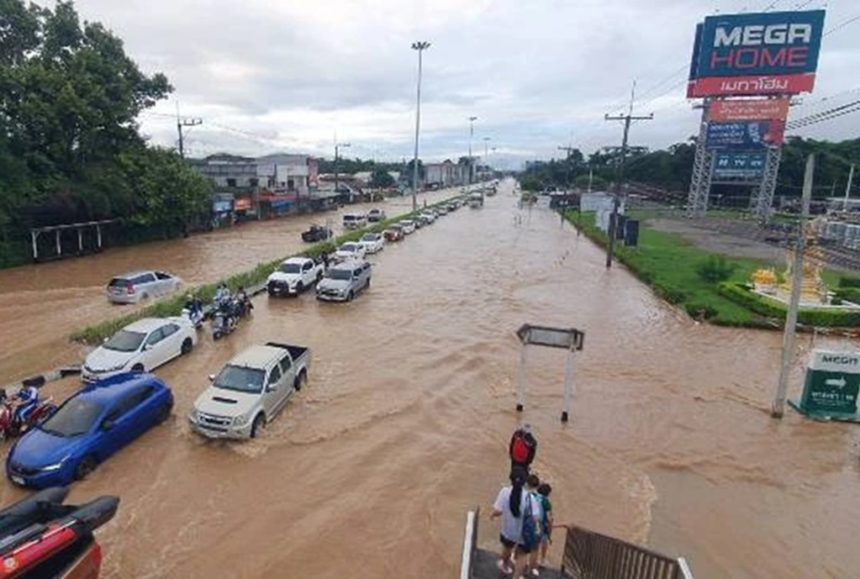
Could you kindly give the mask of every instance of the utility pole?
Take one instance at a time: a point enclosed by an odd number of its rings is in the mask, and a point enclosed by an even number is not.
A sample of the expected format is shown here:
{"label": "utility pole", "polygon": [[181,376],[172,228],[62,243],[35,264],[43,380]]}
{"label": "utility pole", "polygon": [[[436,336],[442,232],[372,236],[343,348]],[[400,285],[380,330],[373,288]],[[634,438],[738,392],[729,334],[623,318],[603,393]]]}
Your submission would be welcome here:
{"label": "utility pole", "polygon": [[178,146],[180,157],[184,159],[184,142],[183,127],[191,127],[201,125],[203,121],[199,118],[180,118],[177,104],[177,119],[178,141]]}
{"label": "utility pole", "polygon": [[635,88],[636,85],[635,80],[631,92],[631,98],[627,115],[621,115],[613,116],[605,114],[605,121],[624,121],[624,126],[621,150],[621,155],[616,167],[616,176],[613,200],[613,209],[608,231],[609,235],[609,239],[607,247],[606,264],[607,269],[611,267],[617,226],[619,205],[622,192],[621,182],[623,178],[624,165],[626,158],[628,147],[628,139],[629,131],[632,121],[647,120],[653,120],[653,113],[646,116],[635,116],[632,114],[635,95]]}
{"label": "utility pole", "polygon": [[854,170],[855,166],[853,163],[850,168],[849,175],[846,187],[844,200],[843,205],[843,211],[848,211],[848,202],[853,179]]}
{"label": "utility pole", "polygon": [[472,146],[472,142],[474,131],[474,121],[478,119],[477,115],[468,117],[470,127],[469,138],[468,153],[469,173],[468,180],[468,184],[471,185],[473,181],[473,167]]}
{"label": "utility pole", "polygon": [[339,143],[335,142],[335,156],[334,165],[335,187],[335,198],[338,194],[339,180],[339,148],[347,148],[352,145],[349,143]]}
{"label": "utility pole", "polygon": [[488,161],[488,144],[491,139],[490,137],[483,137],[485,153],[483,160],[485,164],[485,168],[489,168]]}
{"label": "utility pole", "polygon": [[773,402],[771,415],[775,418],[782,418],[786,397],[788,378],[792,360],[794,356],[794,338],[799,306],[802,281],[803,260],[806,241],[805,230],[809,213],[813,182],[814,164],[814,155],[810,154],[807,158],[801,201],[801,211],[792,269],[792,283],[789,306],[785,324],[782,357],[777,391]]}
{"label": "utility pole", "polygon": [[572,153],[575,148],[569,145],[567,146],[559,146],[558,149],[566,152],[566,178],[565,182],[566,192],[569,192],[570,188],[570,169]]}
{"label": "utility pole", "polygon": [[430,47],[430,42],[424,41],[417,41],[412,44],[411,48],[418,51],[418,69],[417,92],[416,119],[413,171],[412,204],[412,208],[413,212],[417,210],[417,198],[418,176],[419,172],[418,167],[419,139],[420,121],[421,86],[422,70],[422,55],[424,50]]}

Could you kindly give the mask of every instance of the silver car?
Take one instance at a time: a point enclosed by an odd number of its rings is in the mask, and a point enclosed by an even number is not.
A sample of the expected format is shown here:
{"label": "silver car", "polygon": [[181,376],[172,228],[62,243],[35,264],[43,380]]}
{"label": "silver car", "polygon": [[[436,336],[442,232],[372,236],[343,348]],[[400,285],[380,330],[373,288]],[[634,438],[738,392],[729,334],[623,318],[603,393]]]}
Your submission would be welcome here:
{"label": "silver car", "polygon": [[371,265],[363,260],[350,260],[331,267],[327,270],[325,276],[316,286],[316,295],[318,300],[333,301],[351,301],[357,294],[370,286],[371,280]]}
{"label": "silver car", "polygon": [[114,277],[109,283],[106,290],[108,300],[115,303],[128,304],[138,303],[139,301],[172,293],[181,287],[181,280],[171,274],[159,271],[137,271]]}

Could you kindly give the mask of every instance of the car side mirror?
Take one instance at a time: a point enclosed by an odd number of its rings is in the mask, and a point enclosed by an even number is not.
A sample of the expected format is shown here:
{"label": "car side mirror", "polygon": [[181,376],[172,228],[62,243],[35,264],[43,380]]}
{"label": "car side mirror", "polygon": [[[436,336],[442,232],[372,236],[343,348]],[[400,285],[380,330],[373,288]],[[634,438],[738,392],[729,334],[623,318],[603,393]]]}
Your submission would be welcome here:
{"label": "car side mirror", "polygon": [[109,431],[113,428],[114,424],[114,420],[107,419],[102,423],[102,427],[101,427],[103,431]]}
{"label": "car side mirror", "polygon": [[142,351],[147,351],[151,349],[152,347],[152,345],[150,344],[144,344]]}
{"label": "car side mirror", "polygon": [[208,377],[208,378],[210,382],[214,382],[215,378],[215,376],[214,374],[210,374]]}

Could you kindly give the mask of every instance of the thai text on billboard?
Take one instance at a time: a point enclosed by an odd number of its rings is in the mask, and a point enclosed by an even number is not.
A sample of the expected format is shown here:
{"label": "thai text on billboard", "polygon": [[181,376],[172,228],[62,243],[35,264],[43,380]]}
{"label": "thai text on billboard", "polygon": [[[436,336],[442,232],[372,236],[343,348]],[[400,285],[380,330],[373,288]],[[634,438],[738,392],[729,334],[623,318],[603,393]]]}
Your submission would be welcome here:
{"label": "thai text on billboard", "polygon": [[763,173],[766,160],[766,152],[752,152],[748,151],[740,152],[718,152],[715,157],[713,176],[719,178],[755,178],[760,177]]}
{"label": "thai text on billboard", "polygon": [[742,121],[773,120],[786,121],[789,109],[789,101],[786,97],[777,99],[735,100],[716,100],[710,104],[707,120],[717,122]]}
{"label": "thai text on billboard", "polygon": [[760,121],[720,123],[708,123],[706,138],[706,146],[710,149],[762,149],[781,145],[784,137],[784,122],[764,120]]}
{"label": "thai text on billboard", "polygon": [[689,97],[745,95],[794,94],[813,90],[825,15],[823,10],[808,11],[764,13],[713,16],[706,18],[696,39],[688,93]]}

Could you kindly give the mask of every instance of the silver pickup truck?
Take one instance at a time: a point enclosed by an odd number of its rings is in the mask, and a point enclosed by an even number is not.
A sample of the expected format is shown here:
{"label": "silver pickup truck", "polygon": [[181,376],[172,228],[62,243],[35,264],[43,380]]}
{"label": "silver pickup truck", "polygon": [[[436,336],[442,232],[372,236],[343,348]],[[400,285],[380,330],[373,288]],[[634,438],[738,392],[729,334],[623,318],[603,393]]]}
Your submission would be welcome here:
{"label": "silver pickup truck", "polygon": [[291,396],[306,384],[311,358],[310,350],[306,347],[269,342],[264,345],[251,346],[235,357],[216,375],[210,376],[211,384],[197,399],[189,416],[189,420],[194,430],[208,438],[253,438],[259,435],[262,428],[283,409]]}

